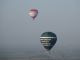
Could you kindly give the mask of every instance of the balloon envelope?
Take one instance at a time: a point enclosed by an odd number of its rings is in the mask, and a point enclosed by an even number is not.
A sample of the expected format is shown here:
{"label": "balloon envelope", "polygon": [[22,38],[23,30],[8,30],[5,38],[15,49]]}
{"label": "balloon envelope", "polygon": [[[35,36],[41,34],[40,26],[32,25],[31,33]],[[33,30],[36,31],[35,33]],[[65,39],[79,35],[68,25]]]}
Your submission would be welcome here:
{"label": "balloon envelope", "polygon": [[43,45],[45,49],[49,51],[50,49],[51,51],[51,49],[55,44],[57,40],[56,34],[51,32],[43,32],[45,33],[41,34],[40,39],[41,44]]}
{"label": "balloon envelope", "polygon": [[31,16],[34,20],[38,14],[38,10],[36,9],[31,9],[29,12],[29,16]]}

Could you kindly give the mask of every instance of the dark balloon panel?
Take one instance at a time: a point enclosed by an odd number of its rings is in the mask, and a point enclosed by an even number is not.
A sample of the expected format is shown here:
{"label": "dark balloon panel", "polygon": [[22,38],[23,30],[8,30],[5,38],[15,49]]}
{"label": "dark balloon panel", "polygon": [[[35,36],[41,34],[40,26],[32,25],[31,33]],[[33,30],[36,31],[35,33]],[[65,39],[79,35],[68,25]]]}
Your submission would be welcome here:
{"label": "dark balloon panel", "polygon": [[41,34],[40,39],[41,44],[43,45],[45,49],[49,51],[50,49],[51,51],[51,49],[55,44],[57,40],[57,37],[55,33],[49,32],[45,32]]}

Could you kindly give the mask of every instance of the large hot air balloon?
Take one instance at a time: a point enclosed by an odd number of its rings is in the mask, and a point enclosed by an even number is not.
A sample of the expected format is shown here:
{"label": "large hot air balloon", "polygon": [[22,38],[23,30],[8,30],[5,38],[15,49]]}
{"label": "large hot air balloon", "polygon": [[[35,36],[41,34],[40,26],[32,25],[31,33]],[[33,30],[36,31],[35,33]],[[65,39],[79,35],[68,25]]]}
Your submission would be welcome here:
{"label": "large hot air balloon", "polygon": [[49,32],[45,32],[41,34],[40,39],[41,44],[42,44],[47,51],[51,50],[51,49],[55,44],[57,40],[57,37],[55,33]]}
{"label": "large hot air balloon", "polygon": [[36,9],[31,9],[29,12],[29,16],[33,18],[34,20],[38,14],[38,10]]}

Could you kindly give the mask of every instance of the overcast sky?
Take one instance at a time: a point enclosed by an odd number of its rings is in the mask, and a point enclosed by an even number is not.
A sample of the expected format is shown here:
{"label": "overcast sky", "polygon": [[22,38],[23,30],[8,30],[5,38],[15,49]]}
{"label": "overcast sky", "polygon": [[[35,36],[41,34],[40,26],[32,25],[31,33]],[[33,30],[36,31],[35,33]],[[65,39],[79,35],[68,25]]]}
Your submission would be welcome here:
{"label": "overcast sky", "polygon": [[[0,51],[5,51],[11,49],[20,49],[18,48],[25,50],[25,51],[34,50],[40,49],[42,46],[40,42],[40,39],[39,38],[42,33],[48,31],[50,31],[56,34],[57,35],[57,39],[58,39],[56,44],[54,48],[52,48],[52,50],[56,49],[60,49],[60,50],[62,49],[63,51],[67,49],[70,50],[72,49],[80,52],[80,0],[0,0]],[[35,8],[39,10],[39,14],[38,15],[34,21],[32,19],[28,14],[29,10],[33,8]]]}

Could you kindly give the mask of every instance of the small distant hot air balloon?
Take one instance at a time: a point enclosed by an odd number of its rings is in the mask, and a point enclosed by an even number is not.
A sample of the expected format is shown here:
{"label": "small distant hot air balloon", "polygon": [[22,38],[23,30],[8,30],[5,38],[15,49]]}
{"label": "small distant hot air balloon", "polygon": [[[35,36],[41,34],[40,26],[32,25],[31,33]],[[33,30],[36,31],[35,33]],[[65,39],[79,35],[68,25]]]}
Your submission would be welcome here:
{"label": "small distant hot air balloon", "polygon": [[40,39],[41,44],[42,44],[47,51],[51,50],[51,49],[55,44],[57,40],[57,37],[55,33],[49,32],[45,32],[41,34]]}
{"label": "small distant hot air balloon", "polygon": [[38,10],[36,9],[31,9],[29,12],[29,16],[33,18],[33,21],[35,19],[38,14]]}

